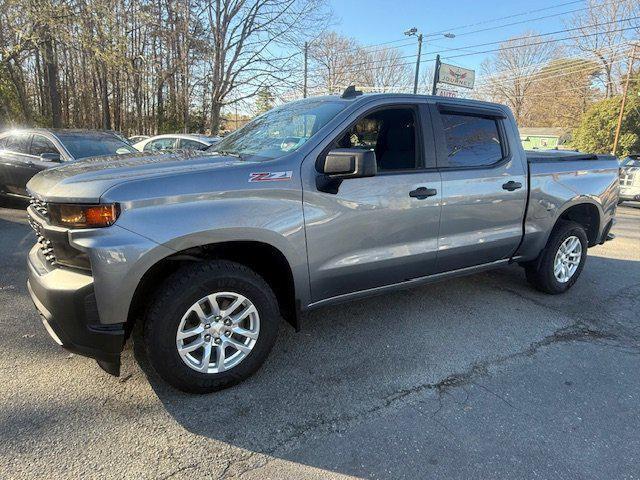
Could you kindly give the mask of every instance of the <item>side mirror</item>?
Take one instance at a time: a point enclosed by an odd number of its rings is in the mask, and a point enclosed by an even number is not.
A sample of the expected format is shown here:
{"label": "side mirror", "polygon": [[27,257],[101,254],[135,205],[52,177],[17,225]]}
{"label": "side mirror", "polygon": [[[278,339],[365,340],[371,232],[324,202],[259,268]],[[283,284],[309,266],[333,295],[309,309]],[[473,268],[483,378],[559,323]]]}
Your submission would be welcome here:
{"label": "side mirror", "polygon": [[40,155],[40,159],[43,161],[60,162],[61,160],[61,155],[58,153],[51,152],[47,152]]}
{"label": "side mirror", "polygon": [[370,150],[339,148],[330,151],[323,160],[320,166],[320,172],[335,178],[353,178],[374,176],[377,172],[376,154]]}
{"label": "side mirror", "polygon": [[377,164],[375,151],[349,148],[338,148],[330,151],[324,158],[320,157],[318,160],[317,169],[321,174],[317,179],[316,183],[318,190],[328,193],[336,194],[342,181],[346,179],[368,177],[375,176],[377,172]]}

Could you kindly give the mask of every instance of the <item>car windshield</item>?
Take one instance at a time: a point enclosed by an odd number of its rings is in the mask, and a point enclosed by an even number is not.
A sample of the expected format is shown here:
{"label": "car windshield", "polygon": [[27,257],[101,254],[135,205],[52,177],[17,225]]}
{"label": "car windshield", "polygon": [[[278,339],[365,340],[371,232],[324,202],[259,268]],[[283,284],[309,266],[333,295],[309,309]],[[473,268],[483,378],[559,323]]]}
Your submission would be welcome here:
{"label": "car windshield", "polygon": [[138,152],[132,146],[113,135],[106,134],[76,133],[58,133],[57,135],[62,143],[72,156],[76,159],[84,158],[94,156],[100,156],[131,153]]}
{"label": "car windshield", "polygon": [[621,163],[621,166],[626,167],[640,167],[640,157],[628,157],[624,159],[623,159]]}
{"label": "car windshield", "polygon": [[276,108],[256,118],[239,130],[231,134],[207,149],[210,152],[216,152],[221,154],[236,155],[244,159],[261,160],[268,160],[275,159],[297,150],[303,145],[332,118],[347,106],[346,102],[319,100],[302,100]]}

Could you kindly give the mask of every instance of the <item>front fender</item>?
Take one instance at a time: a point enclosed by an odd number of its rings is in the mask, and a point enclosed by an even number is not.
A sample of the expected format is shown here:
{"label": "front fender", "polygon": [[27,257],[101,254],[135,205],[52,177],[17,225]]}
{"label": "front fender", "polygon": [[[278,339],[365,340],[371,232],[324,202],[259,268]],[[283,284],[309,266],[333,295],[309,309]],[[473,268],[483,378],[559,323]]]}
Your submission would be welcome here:
{"label": "front fender", "polygon": [[121,227],[132,231],[167,249],[169,255],[192,248],[219,243],[238,241],[253,241],[269,245],[281,252],[288,262],[292,272],[296,293],[302,305],[309,304],[309,285],[304,224],[300,191],[284,190],[277,194],[260,191],[250,194],[226,193],[187,202],[173,202],[168,201],[143,205],[123,204],[123,212],[117,223]]}

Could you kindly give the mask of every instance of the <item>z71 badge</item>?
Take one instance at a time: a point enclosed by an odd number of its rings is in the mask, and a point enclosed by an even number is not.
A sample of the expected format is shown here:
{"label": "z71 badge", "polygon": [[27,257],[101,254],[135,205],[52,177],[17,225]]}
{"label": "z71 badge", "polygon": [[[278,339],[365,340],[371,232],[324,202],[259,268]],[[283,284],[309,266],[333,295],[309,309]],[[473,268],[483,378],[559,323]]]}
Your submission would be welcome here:
{"label": "z71 badge", "polygon": [[290,180],[292,177],[292,171],[282,171],[280,172],[253,172],[249,174],[249,182],[260,182],[283,181]]}

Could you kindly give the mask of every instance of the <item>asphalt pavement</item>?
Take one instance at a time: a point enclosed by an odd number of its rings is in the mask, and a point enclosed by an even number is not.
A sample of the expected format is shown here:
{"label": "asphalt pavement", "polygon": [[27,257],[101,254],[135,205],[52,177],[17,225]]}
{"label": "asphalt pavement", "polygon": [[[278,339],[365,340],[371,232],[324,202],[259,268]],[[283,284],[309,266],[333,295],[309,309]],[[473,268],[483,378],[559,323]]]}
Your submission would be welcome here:
{"label": "asphalt pavement", "polygon": [[278,342],[264,367],[248,381],[222,392],[203,396],[181,394],[162,383],[150,368],[137,338],[126,345],[121,378],[107,376],[93,361],[64,351],[48,337],[27,295],[25,257],[34,240],[22,209],[0,209],[0,479],[65,478],[207,479],[220,478],[265,479],[311,478],[442,479],[640,479],[640,204],[619,207],[615,241],[590,249],[586,267],[574,288],[564,295],[549,296],[530,289],[520,268],[515,266],[316,311],[304,316],[300,334],[283,324]]}

